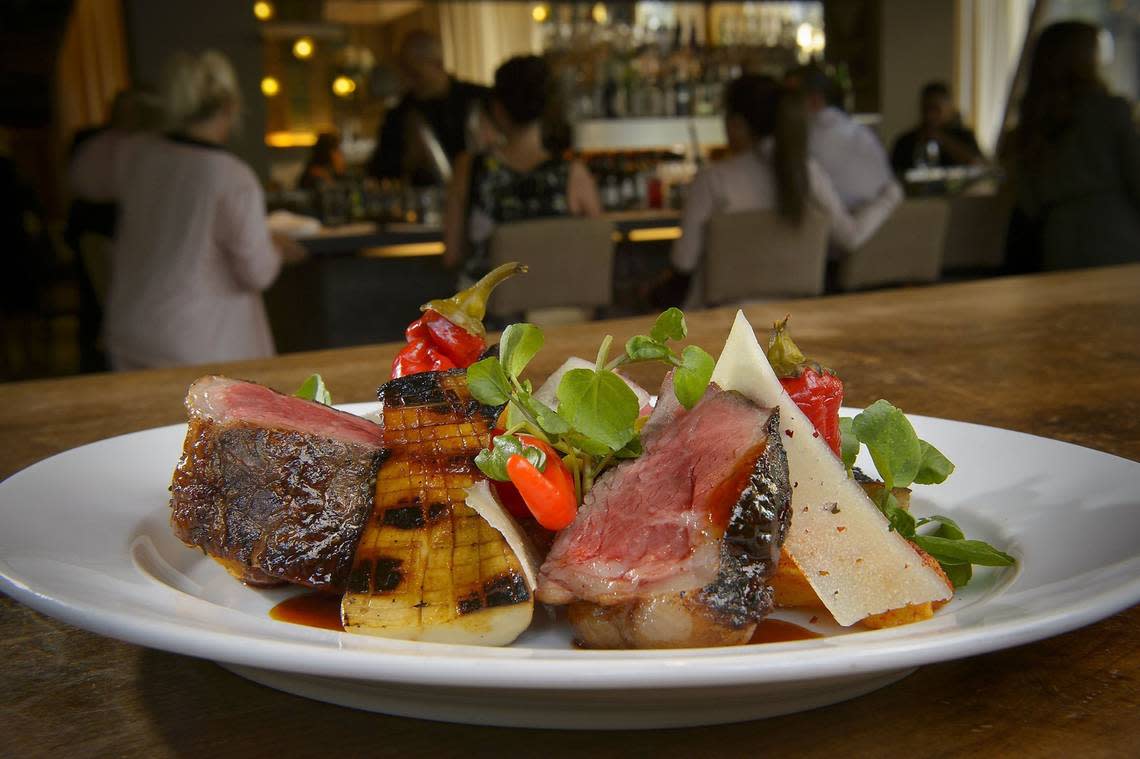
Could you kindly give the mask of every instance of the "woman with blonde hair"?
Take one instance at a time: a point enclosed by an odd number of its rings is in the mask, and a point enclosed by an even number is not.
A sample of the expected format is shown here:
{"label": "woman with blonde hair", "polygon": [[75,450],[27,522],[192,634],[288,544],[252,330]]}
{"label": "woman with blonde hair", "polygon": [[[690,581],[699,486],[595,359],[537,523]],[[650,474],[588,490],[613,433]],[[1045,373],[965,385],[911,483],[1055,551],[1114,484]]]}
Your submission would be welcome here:
{"label": "woman with blonde hair", "polygon": [[131,134],[111,130],[84,143],[69,167],[74,192],[88,199],[117,202],[119,215],[112,252],[104,336],[112,368],[119,370],[259,358],[274,354],[274,345],[261,294],[277,277],[283,261],[304,255],[293,242],[272,238],[266,224],[263,191],[252,170],[223,147],[237,128],[241,105],[237,80],[230,62],[219,52],[209,51],[196,55],[176,54],[167,66],[163,90],[169,132],[165,135]]}

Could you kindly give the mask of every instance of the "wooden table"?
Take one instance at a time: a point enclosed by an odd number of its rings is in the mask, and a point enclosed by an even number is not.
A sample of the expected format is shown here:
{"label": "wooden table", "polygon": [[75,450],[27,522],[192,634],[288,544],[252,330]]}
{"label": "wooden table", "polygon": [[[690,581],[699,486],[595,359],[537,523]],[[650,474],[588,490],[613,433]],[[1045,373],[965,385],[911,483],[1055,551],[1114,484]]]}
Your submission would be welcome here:
{"label": "wooden table", "polygon": [[[0,755],[262,756],[391,754],[466,755],[474,754],[685,755],[718,753],[822,756],[903,755],[1121,755],[1133,752],[1140,739],[1140,606],[1068,635],[983,656],[924,667],[899,683],[849,702],[801,714],[728,726],[639,733],[537,732],[440,724],[353,711],[279,693],[243,680],[209,662],[135,647],[68,627],[0,596]],[[910,412],[988,424],[1054,437],[1140,461],[1140,265],[1124,267],[762,305],[747,310],[756,325],[791,312],[798,342],[847,378],[849,404],[862,405],[885,396]],[[6,476],[56,452],[106,436],[181,421],[183,389],[200,373],[222,371],[290,390],[315,369],[322,371],[338,402],[367,401],[386,374],[395,345],[295,355],[225,367],[204,367],[0,385],[0,476]],[[568,352],[591,357],[604,330],[621,337],[648,329],[648,318],[549,330],[547,347],[535,361],[536,375],[551,371]],[[690,314],[691,338],[716,354],[728,332],[732,310]]]}

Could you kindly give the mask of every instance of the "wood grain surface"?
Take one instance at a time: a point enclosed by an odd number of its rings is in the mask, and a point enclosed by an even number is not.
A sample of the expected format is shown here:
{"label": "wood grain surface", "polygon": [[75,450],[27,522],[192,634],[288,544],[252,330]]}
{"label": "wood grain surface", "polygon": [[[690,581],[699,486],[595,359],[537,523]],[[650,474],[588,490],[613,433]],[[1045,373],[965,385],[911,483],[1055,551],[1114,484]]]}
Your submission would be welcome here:
{"label": "wood grain surface", "polygon": [[[979,657],[924,667],[895,685],[845,703],[790,716],[726,726],[640,732],[531,731],[451,725],[364,713],[298,698],[252,684],[206,661],[140,648],[69,627],[0,596],[0,756],[287,756],[428,755],[432,756],[785,754],[822,757],[883,755],[1126,756],[1140,743],[1140,606],[1064,636]],[[885,396],[907,411],[1029,432],[1140,460],[1140,266],[1123,267],[756,305],[745,309],[756,326],[790,314],[799,345],[846,378],[848,405],[861,406]],[[121,433],[183,421],[182,397],[189,383],[204,372],[227,373],[291,391],[312,371],[322,372],[338,403],[371,400],[398,346],[386,345],[285,356],[267,361],[0,385],[0,478],[65,449]],[[620,339],[648,329],[651,319],[634,319],[547,330],[547,346],[532,365],[538,380],[570,354],[593,356],[603,333]],[[734,315],[728,309],[689,314],[690,339],[717,355]],[[661,372],[642,368],[636,378],[653,387]]]}

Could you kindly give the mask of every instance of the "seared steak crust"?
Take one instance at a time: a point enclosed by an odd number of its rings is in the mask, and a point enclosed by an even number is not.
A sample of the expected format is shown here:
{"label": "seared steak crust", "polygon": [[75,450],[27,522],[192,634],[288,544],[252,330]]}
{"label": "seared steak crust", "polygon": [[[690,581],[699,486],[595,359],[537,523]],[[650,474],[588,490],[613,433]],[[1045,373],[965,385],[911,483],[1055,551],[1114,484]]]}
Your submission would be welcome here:
{"label": "seared steak crust", "polygon": [[241,425],[222,426],[209,419],[195,418],[190,423],[183,455],[174,474],[171,491],[172,523],[175,534],[187,544],[199,547],[231,569],[241,568],[243,580],[259,584],[281,580],[324,589],[343,589],[355,547],[371,507],[374,474],[383,455],[376,449],[296,432]]}
{"label": "seared steak crust", "polygon": [[263,386],[228,378],[206,376],[193,383],[185,400],[190,419],[182,454],[171,484],[171,521],[174,533],[189,545],[199,547],[241,580],[259,585],[289,582],[330,590],[343,588],[357,541],[370,510],[375,473],[382,458],[382,430],[373,422],[326,406],[277,393]]}
{"label": "seared steak crust", "polygon": [[701,590],[700,601],[727,626],[737,628],[756,623],[770,612],[772,607],[772,591],[767,582],[777,567],[782,546],[791,520],[791,490],[788,480],[788,467],[786,453],[779,439],[779,411],[774,409],[766,425],[767,439],[763,452],[753,465],[748,483],[732,509],[721,546],[721,564],[717,579]]}

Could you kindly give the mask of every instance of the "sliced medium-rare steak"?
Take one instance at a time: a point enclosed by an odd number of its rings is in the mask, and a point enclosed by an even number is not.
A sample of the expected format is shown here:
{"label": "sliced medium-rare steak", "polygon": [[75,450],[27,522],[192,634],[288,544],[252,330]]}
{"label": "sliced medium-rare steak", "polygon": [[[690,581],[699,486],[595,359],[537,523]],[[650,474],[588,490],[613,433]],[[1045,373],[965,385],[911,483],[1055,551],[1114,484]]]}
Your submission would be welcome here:
{"label": "sliced medium-rare steak", "polygon": [[374,422],[313,402],[284,395],[257,384],[208,375],[191,385],[186,400],[190,421],[182,455],[172,479],[171,520],[175,534],[188,545],[200,547],[240,579],[253,584],[288,582],[332,590],[342,588],[364,523],[371,508],[373,482],[382,454],[382,429]]}
{"label": "sliced medium-rare steak", "polygon": [[772,604],[767,579],[776,567],[790,518],[790,493],[786,458],[778,436],[778,411],[758,407],[739,394],[712,388],[690,412],[669,401],[672,385],[667,381],[661,392],[662,403],[645,429],[643,455],[606,473],[589,493],[574,524],[559,534],[541,570],[537,597],[548,603],[571,604],[570,619],[581,642],[592,647],[666,647],[720,645],[746,642]]}
{"label": "sliced medium-rare steak", "polygon": [[467,489],[484,478],[472,460],[488,443],[499,409],[479,405],[468,392],[465,369],[447,372],[427,372],[391,380],[378,390],[388,454],[377,475],[374,508],[359,543],[341,607],[343,624],[348,631],[396,638],[490,645],[508,644],[530,624],[534,602],[522,565],[504,536],[467,504]]}

